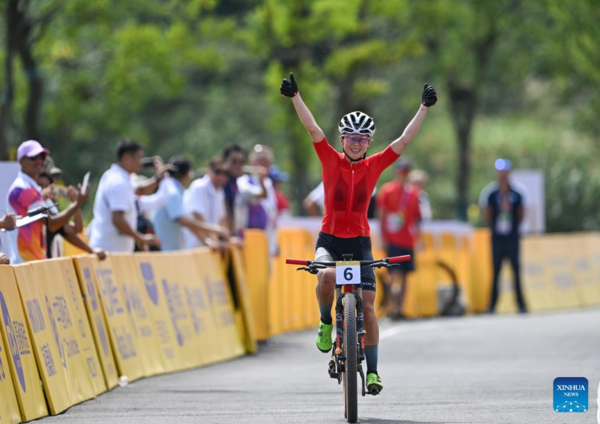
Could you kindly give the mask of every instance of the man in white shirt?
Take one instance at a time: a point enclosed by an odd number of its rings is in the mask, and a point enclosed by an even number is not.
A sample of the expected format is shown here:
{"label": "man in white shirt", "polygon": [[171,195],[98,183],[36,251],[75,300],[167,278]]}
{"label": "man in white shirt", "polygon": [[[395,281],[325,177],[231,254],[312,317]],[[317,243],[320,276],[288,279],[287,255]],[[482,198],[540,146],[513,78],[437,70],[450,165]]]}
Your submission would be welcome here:
{"label": "man in white shirt", "polygon": [[[197,220],[213,226],[217,231],[209,231],[211,240],[211,244],[218,242],[218,235],[224,236],[227,232],[227,217],[225,203],[225,196],[223,188],[228,183],[228,175],[224,161],[220,158],[213,158],[209,164],[209,168],[206,174],[203,178],[195,180],[185,192],[183,200],[184,214],[192,216]],[[200,239],[188,229],[184,229],[184,244],[186,248],[193,248],[206,245],[207,240]]]}
{"label": "man in white shirt", "polygon": [[117,151],[117,163],[113,164],[103,175],[99,184],[94,203],[94,217],[90,237],[90,246],[99,247],[108,252],[133,252],[135,244],[141,245],[160,246],[160,241],[154,234],[142,234],[137,231],[137,212],[135,204],[135,189],[131,184],[130,174],[139,172],[142,163],[143,151],[141,144],[129,139],[124,139],[119,143]]}
{"label": "man in white shirt", "polygon": [[[166,190],[168,194],[168,199],[165,205],[156,211],[152,217],[154,229],[162,242],[163,249],[168,251],[179,250],[183,248],[183,230],[188,231],[198,241],[202,240],[207,245],[214,247],[213,242],[209,240],[211,233],[217,226],[209,225],[191,213],[184,210],[184,195],[185,187],[189,185],[192,177],[191,169],[192,165],[188,159],[180,156],[174,156],[169,162],[172,167],[169,178],[164,179],[160,184],[161,190]],[[227,235],[229,231],[223,227],[222,231]]]}
{"label": "man in white shirt", "polygon": [[235,228],[238,235],[243,236],[243,230],[247,228],[261,229],[266,232],[269,242],[269,250],[271,255],[275,255],[278,251],[277,236],[277,204],[276,193],[272,181],[268,176],[269,170],[274,158],[272,148],[262,145],[256,145],[250,155],[250,162],[253,172],[242,176],[237,179],[238,194],[235,200],[236,211],[234,215],[235,219]]}

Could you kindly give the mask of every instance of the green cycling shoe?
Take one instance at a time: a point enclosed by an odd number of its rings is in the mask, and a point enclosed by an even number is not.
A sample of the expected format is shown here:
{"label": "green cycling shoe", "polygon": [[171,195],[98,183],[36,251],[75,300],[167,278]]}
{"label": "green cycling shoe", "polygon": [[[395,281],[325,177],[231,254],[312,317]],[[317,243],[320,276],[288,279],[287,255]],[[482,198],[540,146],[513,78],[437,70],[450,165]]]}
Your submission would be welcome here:
{"label": "green cycling shoe", "polygon": [[332,342],[331,333],[333,328],[333,324],[325,324],[322,322],[320,322],[318,334],[316,344],[319,350],[324,353],[328,353],[332,347]]}
{"label": "green cycling shoe", "polygon": [[367,381],[366,383],[367,389],[371,394],[376,395],[380,393],[383,388],[383,385],[381,380],[377,373],[369,373],[367,376]]}

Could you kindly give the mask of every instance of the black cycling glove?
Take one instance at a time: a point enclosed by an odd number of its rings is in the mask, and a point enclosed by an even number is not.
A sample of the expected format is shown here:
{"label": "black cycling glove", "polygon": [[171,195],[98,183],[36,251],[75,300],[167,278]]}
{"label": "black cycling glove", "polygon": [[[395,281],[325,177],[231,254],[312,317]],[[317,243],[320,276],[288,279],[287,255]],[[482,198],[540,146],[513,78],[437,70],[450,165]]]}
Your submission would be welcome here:
{"label": "black cycling glove", "polygon": [[290,80],[284,79],[280,88],[280,93],[285,96],[290,98],[295,97],[298,93],[298,87],[295,79],[293,73],[290,73]]}
{"label": "black cycling glove", "polygon": [[428,85],[429,84],[424,84],[424,87],[422,95],[422,104],[427,107],[429,107],[435,105],[437,101],[437,94],[434,88],[433,87]]}

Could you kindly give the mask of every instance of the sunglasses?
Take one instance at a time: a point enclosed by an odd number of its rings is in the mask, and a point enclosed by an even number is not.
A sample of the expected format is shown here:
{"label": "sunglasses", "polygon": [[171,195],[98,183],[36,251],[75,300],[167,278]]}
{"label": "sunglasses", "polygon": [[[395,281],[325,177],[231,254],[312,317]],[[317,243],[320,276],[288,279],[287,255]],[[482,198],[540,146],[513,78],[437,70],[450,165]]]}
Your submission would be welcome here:
{"label": "sunglasses", "polygon": [[224,169],[213,169],[212,171],[217,175],[227,175],[228,173],[228,171]]}
{"label": "sunglasses", "polygon": [[28,157],[28,159],[32,161],[37,161],[35,160],[42,159],[40,160],[45,161],[46,157],[46,155],[45,153],[41,153],[33,157]]}
{"label": "sunglasses", "polygon": [[344,136],[344,139],[348,141],[346,142],[353,143],[359,143],[362,145],[366,145],[370,142],[370,138],[363,136],[353,135],[351,136]]}

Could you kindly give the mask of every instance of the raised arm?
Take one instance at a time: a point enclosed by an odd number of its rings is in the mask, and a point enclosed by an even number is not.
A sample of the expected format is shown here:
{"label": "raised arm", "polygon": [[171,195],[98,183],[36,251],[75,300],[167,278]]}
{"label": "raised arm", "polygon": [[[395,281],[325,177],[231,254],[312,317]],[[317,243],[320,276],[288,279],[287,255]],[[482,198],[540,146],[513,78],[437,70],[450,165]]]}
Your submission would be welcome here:
{"label": "raised arm", "polygon": [[422,95],[422,103],[417,113],[405,129],[402,135],[397,139],[391,143],[392,150],[397,154],[401,155],[408,145],[417,134],[425,118],[428,108],[434,105],[437,101],[437,95],[433,87],[432,87],[425,83]]}
{"label": "raised arm", "polygon": [[297,84],[295,79],[293,73],[290,73],[290,80],[284,79],[280,88],[280,92],[283,96],[291,98],[299,118],[304,126],[307,130],[313,142],[317,143],[323,140],[325,136],[323,132],[316,122],[312,114],[303,101],[299,93]]}

